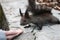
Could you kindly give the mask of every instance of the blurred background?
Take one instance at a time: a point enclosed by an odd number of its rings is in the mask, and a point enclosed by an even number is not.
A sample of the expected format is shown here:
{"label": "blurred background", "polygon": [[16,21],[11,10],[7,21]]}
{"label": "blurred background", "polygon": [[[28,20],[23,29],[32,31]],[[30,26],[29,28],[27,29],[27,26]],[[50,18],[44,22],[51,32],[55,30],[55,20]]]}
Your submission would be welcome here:
{"label": "blurred background", "polygon": [[[18,28],[22,28],[24,31],[26,35],[24,35],[14,40],[60,40],[60,25],[53,25],[49,27],[48,26],[44,26],[42,31],[38,31],[36,30],[34,31],[35,35],[29,35],[29,34],[28,35],[26,34],[27,32],[31,32],[32,31],[32,28],[24,29],[23,26],[20,25],[20,13],[19,13],[19,9],[21,9],[22,10],[22,13],[25,13],[25,10],[26,10],[28,4],[28,0],[0,0],[0,3],[3,9],[3,11],[8,23],[7,25],[8,25],[9,29],[18,29]],[[52,9],[52,11],[51,12],[53,13],[54,16],[57,17],[60,20],[60,11],[59,10]],[[27,36],[29,36],[29,37],[23,37],[27,35]],[[36,37],[36,39],[34,39]],[[28,30],[28,31],[27,30]]]}

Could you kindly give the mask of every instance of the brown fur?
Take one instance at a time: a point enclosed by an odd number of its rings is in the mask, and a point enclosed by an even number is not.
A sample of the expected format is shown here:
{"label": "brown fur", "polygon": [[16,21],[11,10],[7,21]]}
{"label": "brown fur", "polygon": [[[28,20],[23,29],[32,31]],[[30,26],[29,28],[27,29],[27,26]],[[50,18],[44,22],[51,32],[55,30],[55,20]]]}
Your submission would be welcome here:
{"label": "brown fur", "polygon": [[[29,15],[28,11],[26,11],[25,15],[21,16],[21,23],[20,21],[21,25],[25,25],[31,23],[35,24],[38,28],[39,29],[41,30],[43,25],[50,24],[59,24],[60,23],[58,19],[52,15],[48,13],[43,14],[38,16]],[[20,14],[22,14],[21,11],[20,9]]]}
{"label": "brown fur", "polygon": [[[28,0],[28,2],[29,4],[27,9],[24,16],[23,14],[22,16],[23,12],[22,14],[20,9],[21,19],[21,23],[20,21],[21,25],[25,25],[31,23],[35,24],[38,28],[39,29],[41,30],[43,25],[50,24],[60,24],[60,22],[57,18],[52,15],[51,10],[54,6],[56,4],[53,4],[46,2],[50,5],[44,4],[40,5],[42,4],[36,4],[36,2],[35,4],[36,0]],[[32,12],[32,15],[29,15],[28,11],[29,13],[29,11]],[[38,1],[39,3],[39,0]]]}

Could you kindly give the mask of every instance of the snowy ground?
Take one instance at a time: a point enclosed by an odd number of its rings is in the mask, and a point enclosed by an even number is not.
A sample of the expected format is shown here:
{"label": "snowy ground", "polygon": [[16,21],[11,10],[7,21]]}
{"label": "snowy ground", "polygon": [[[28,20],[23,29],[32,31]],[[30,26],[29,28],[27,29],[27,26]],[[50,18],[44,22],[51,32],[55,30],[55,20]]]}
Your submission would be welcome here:
{"label": "snowy ground", "polygon": [[[14,0],[14,1],[11,0],[7,1],[9,0],[2,1],[4,0],[0,0],[1,3],[5,13],[7,20],[8,20],[10,29],[21,28],[23,29],[24,33],[14,40],[60,40],[60,25],[55,24],[57,25],[48,26],[44,26],[42,30],[41,31],[35,30],[31,33],[31,31],[34,29],[32,27],[24,29],[23,27],[25,26],[20,26],[20,18],[19,9],[20,7],[23,13],[24,13],[26,9],[27,4],[28,5],[26,0],[19,0],[21,1],[17,0],[18,1]],[[60,11],[59,11],[52,9],[52,12],[54,16],[56,16],[60,21]]]}

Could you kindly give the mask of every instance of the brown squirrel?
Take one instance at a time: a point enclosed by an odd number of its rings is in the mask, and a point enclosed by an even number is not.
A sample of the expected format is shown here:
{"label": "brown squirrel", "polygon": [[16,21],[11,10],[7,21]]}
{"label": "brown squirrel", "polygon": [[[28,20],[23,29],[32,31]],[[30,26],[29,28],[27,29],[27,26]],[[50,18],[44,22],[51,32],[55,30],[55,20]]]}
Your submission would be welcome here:
{"label": "brown squirrel", "polygon": [[[36,0],[28,0],[28,4],[29,3],[27,10],[26,8],[26,11],[24,16],[23,13],[22,13],[20,8],[21,22],[20,20],[21,25],[25,25],[31,23],[35,24],[38,28],[39,29],[41,30],[44,25],[49,24],[60,24],[59,18],[58,20],[55,16],[52,15],[51,10],[54,6],[56,4],[46,3],[42,3],[38,4],[37,5]],[[29,11],[32,12],[32,15],[29,15]],[[48,4],[49,4],[49,5],[48,6]]]}
{"label": "brown squirrel", "polygon": [[31,23],[35,24],[40,31],[44,25],[49,24],[60,24],[60,22],[57,18],[52,15],[48,13],[43,14],[39,16],[29,15],[28,11],[27,9],[24,16],[23,14],[20,9],[21,20],[20,23],[22,24],[20,25],[25,25]]}

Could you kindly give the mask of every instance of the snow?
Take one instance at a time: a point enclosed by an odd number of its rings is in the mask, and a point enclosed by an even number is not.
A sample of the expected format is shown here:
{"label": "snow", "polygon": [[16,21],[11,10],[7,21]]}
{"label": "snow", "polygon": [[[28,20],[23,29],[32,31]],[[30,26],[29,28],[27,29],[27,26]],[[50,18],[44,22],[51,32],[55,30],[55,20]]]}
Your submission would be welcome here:
{"label": "snow", "polygon": [[[20,7],[23,13],[24,13],[26,9],[26,7],[28,4],[27,0],[22,0],[18,1],[20,0],[16,1],[18,0],[12,0],[14,1],[11,0],[7,1],[9,0],[2,1],[4,0],[0,0],[1,3],[5,13],[7,20],[8,20],[10,29],[17,28],[22,28],[25,32],[25,33],[33,31],[32,30],[32,28],[30,28],[24,29],[23,26],[20,25],[20,18],[19,9]],[[60,25],[56,24],[57,25],[46,26],[45,25],[41,31],[34,30],[35,32],[36,40],[60,40]],[[59,19],[60,21],[60,14],[59,16],[60,11],[59,11],[52,9],[52,11],[53,15]],[[10,1],[10,2],[9,3],[9,1]],[[27,30],[28,30],[28,31],[27,32]],[[25,37],[24,36],[24,38],[25,38]],[[32,39],[31,38],[31,40],[32,40]]]}

